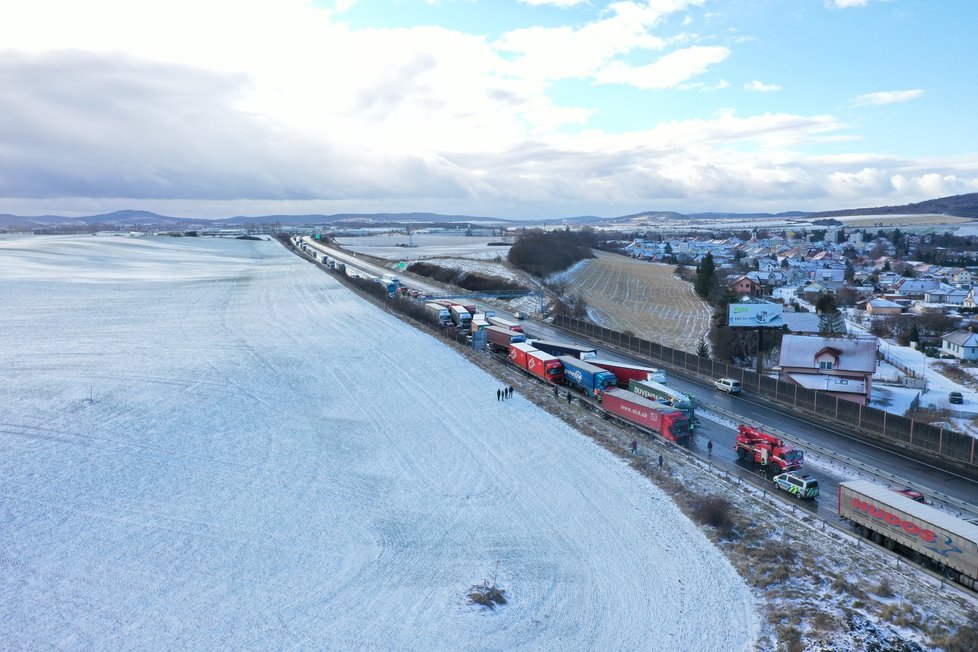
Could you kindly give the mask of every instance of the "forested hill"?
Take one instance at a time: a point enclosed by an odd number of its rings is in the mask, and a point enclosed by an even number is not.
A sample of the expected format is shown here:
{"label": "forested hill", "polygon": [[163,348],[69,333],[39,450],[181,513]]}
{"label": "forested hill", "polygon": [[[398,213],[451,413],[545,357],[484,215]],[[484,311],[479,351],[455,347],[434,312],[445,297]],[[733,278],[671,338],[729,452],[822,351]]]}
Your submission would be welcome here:
{"label": "forested hill", "polygon": [[841,210],[813,213],[809,215],[810,218],[869,215],[904,214],[929,214],[948,215],[961,217],[978,218],[978,193],[965,194],[928,200],[922,202],[904,205]]}

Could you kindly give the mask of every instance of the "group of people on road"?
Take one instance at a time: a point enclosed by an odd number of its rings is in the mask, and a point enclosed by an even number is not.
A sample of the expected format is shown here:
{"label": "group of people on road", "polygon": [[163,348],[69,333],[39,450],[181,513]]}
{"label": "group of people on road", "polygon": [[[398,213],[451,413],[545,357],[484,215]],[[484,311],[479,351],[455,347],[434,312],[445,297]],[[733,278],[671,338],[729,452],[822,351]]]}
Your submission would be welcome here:
{"label": "group of people on road", "polygon": [[497,389],[497,401],[506,400],[504,399],[512,397],[514,390],[512,386],[508,386],[501,389]]}

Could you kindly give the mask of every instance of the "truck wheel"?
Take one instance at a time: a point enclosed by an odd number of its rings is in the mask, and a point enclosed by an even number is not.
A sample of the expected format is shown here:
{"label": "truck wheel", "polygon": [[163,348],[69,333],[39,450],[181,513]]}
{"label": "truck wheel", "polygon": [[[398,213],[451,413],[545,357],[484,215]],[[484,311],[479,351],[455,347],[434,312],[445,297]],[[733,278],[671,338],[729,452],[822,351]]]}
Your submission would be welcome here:
{"label": "truck wheel", "polygon": [[880,533],[873,531],[871,534],[871,539],[874,543],[879,544],[882,542],[882,536]]}
{"label": "truck wheel", "polygon": [[952,568],[946,566],[943,571],[944,577],[954,582],[958,582],[960,578],[960,574]]}

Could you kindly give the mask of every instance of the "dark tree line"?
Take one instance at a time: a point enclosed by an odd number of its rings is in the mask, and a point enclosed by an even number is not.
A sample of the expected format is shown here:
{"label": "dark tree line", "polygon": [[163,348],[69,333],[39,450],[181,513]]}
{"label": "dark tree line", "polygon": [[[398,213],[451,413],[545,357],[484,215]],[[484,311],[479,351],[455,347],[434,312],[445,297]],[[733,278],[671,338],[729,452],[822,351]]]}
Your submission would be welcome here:
{"label": "dark tree line", "polygon": [[580,231],[572,231],[568,230],[545,232],[533,230],[518,236],[508,255],[508,261],[515,266],[535,276],[542,278],[554,273],[565,270],[581,260],[593,258],[592,248],[598,247],[600,243],[592,230],[585,229]]}

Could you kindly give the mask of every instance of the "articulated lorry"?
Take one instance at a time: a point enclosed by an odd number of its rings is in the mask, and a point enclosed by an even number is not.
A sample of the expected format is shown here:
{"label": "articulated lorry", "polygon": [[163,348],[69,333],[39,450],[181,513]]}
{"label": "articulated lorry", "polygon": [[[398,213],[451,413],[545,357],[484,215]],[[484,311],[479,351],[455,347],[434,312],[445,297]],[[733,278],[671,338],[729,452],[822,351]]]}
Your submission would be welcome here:
{"label": "articulated lorry", "polygon": [[680,444],[687,444],[692,436],[688,420],[681,412],[657,402],[641,397],[631,392],[617,388],[608,388],[603,394],[602,408],[607,412],[655,433],[668,441]]}
{"label": "articulated lorry", "polygon": [[487,319],[490,324],[518,332],[524,332],[522,327],[520,324],[504,318],[498,317],[494,314],[490,315],[487,312]]}
{"label": "articulated lorry", "polygon": [[487,343],[490,350],[495,352],[496,351],[504,350],[508,352],[513,344],[524,343],[526,339],[524,334],[507,329],[499,326],[489,325],[484,330],[487,336]]}
{"label": "articulated lorry", "polygon": [[451,321],[460,329],[469,328],[471,323],[472,316],[466,308],[459,304],[452,304],[449,309],[451,317]]}
{"label": "articulated lorry", "polygon": [[525,343],[513,343],[509,351],[509,359],[519,367],[544,380],[558,385],[563,383],[563,366],[557,358]]}
{"label": "articulated lorry", "polygon": [[904,554],[944,575],[948,579],[964,585],[973,590],[978,589],[978,525],[964,520],[925,504],[917,502],[896,492],[866,480],[852,480],[839,483],[838,493],[838,513],[840,517],[852,523],[858,533],[890,549]]}
{"label": "articulated lorry", "polygon": [[666,385],[650,380],[645,381],[631,380],[628,383],[628,390],[643,397],[663,403],[681,411],[690,421],[691,427],[695,428],[699,426],[699,422],[695,415],[695,406],[691,396],[673,389]]}
{"label": "articulated lorry", "polygon": [[666,377],[665,372],[660,369],[617,362],[603,359],[594,358],[587,361],[590,363],[605,369],[615,374],[619,387],[623,389],[628,389],[629,381],[633,380],[644,381],[653,381],[662,384],[666,384]]}
{"label": "articulated lorry", "polygon": [[578,345],[570,343],[547,340],[541,340],[535,339],[530,341],[530,344],[536,348],[555,356],[570,356],[584,360],[588,360],[597,356],[597,351],[594,347]]}
{"label": "articulated lorry", "polygon": [[444,325],[451,322],[451,314],[448,308],[440,304],[432,302],[427,302],[424,306],[425,313],[437,319],[440,325]]}
{"label": "articulated lorry", "polygon": [[600,400],[606,388],[616,386],[616,379],[613,373],[572,356],[565,355],[558,358],[564,368],[564,383],[579,390],[586,395]]}

